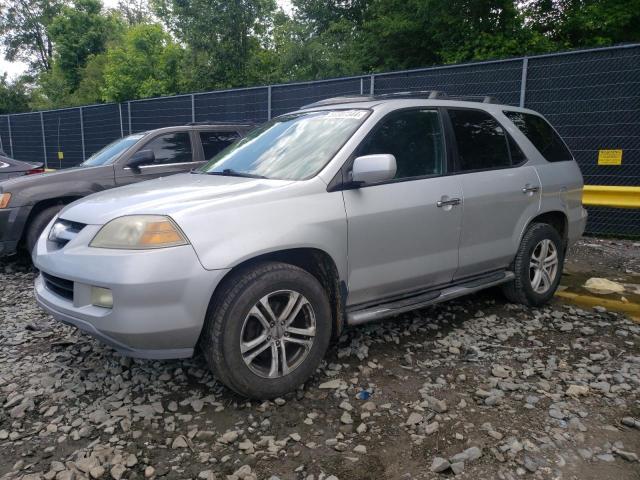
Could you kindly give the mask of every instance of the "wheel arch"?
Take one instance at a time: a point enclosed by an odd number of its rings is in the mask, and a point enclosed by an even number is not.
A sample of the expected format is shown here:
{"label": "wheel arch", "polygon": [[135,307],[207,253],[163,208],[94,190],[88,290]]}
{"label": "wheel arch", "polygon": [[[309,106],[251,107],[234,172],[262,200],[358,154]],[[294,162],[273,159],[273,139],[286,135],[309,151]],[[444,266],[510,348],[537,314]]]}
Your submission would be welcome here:
{"label": "wheel arch", "polygon": [[220,291],[222,285],[238,272],[264,262],[280,262],[296,266],[306,271],[312,275],[321,283],[328,295],[332,316],[332,335],[337,338],[340,334],[345,324],[346,283],[341,280],[336,262],[329,253],[318,248],[308,247],[302,247],[278,250],[265,253],[246,259],[232,267],[219,282],[212,294],[209,308],[212,308],[216,293]]}
{"label": "wheel arch", "polygon": [[564,211],[558,210],[551,210],[539,214],[530,221],[525,228],[521,237],[528,228],[531,225],[537,223],[546,223],[552,226],[560,235],[565,245],[566,245],[568,236],[568,216]]}
{"label": "wheel arch", "polygon": [[[518,249],[527,231],[531,225],[538,223],[545,223],[551,225],[559,233],[563,243],[563,249],[565,253],[568,245],[568,216],[563,210],[550,210],[548,211],[539,213],[526,223],[519,236],[517,242],[514,247],[516,252],[513,257],[514,259]],[[511,262],[510,267],[511,268],[513,264]]]}
{"label": "wheel arch", "polygon": [[67,196],[55,197],[42,200],[39,201],[34,204],[31,209],[24,224],[20,238],[19,244],[23,246],[26,239],[26,235],[35,217],[48,208],[55,206],[63,206],[84,197],[77,195],[69,195]]}

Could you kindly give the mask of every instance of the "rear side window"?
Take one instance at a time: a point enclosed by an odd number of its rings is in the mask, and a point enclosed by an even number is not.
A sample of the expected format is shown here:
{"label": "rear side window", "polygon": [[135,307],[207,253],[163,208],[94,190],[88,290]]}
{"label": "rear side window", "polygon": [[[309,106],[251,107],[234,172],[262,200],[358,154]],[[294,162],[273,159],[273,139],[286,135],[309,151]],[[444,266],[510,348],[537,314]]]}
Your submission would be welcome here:
{"label": "rear side window", "polygon": [[201,131],[199,133],[204,153],[205,160],[209,160],[240,137],[239,133],[234,131],[224,132],[217,132]]}
{"label": "rear side window", "polygon": [[449,112],[456,140],[458,155],[458,171],[466,171],[481,170],[510,167],[512,163],[508,143],[508,139],[502,127],[491,115],[484,111],[467,109],[463,110],[450,109]]}
{"label": "rear side window", "polygon": [[358,151],[358,156],[377,154],[393,154],[396,160],[397,170],[394,179],[403,179],[442,174],[445,155],[443,133],[438,110],[406,110],[393,113],[383,119],[370,136],[363,143]]}
{"label": "rear side window", "polygon": [[569,161],[573,159],[572,155],[557,133],[545,119],[537,115],[530,114],[512,111],[505,111],[504,113],[532,143],[544,157],[549,162]]}

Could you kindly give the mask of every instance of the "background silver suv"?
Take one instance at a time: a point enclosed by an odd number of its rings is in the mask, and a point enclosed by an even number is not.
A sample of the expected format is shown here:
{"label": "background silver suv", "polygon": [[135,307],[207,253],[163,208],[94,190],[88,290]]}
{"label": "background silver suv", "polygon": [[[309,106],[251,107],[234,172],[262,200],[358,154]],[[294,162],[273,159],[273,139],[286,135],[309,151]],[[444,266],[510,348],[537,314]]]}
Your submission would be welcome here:
{"label": "background silver suv", "polygon": [[581,204],[582,176],[567,147],[542,116],[528,110],[488,103],[453,100],[433,93],[429,98],[365,97],[326,100],[272,120],[225,150],[198,171],[98,193],[65,207],[39,240],[33,258],[41,273],[36,282],[37,302],[58,319],[81,328],[128,355],[150,358],[188,357],[198,344],[217,377],[234,390],[249,397],[271,398],[296,388],[316,370],[333,336],[346,325],[361,324],[500,284],[510,300],[536,306],[549,300],[559,283],[566,246],[582,234],[587,216]]}

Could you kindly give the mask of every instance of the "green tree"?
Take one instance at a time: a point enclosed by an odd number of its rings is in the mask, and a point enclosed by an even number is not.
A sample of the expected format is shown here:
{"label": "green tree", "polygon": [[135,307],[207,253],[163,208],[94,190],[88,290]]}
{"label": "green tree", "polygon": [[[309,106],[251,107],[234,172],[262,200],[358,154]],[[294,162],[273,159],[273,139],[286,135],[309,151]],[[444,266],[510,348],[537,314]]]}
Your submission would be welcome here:
{"label": "green tree", "polygon": [[102,98],[106,101],[120,101],[138,98],[175,94],[180,92],[180,67],[183,54],[181,49],[159,25],[149,24],[140,24],[129,29],[125,35],[122,44],[109,49],[106,54],[106,63],[104,67],[104,86],[102,90]]}
{"label": "green tree", "polygon": [[93,55],[88,58],[85,66],[81,69],[80,74],[81,79],[77,88],[72,95],[71,102],[76,105],[100,103],[103,99],[102,92],[105,87],[105,70],[107,63],[107,53],[100,53],[102,54]]}
{"label": "green tree", "polygon": [[299,21],[291,20],[289,25],[275,31],[275,50],[280,81],[303,80],[310,80],[357,74],[364,72],[361,57],[353,25],[345,19],[340,19],[329,24],[326,29],[320,32],[316,32],[313,26]]}
{"label": "green tree", "polygon": [[27,111],[29,110],[29,106],[30,96],[26,86],[27,78],[21,78],[14,81],[9,81],[6,73],[0,76],[0,114],[15,113]]}
{"label": "green tree", "polygon": [[152,7],[156,15],[163,20],[168,28],[186,47],[186,68],[190,69],[190,75],[185,80],[187,88],[197,90],[244,85],[261,81],[261,74],[250,67],[254,58],[263,48],[266,34],[272,23],[272,17],[277,8],[274,0],[151,0]]}
{"label": "green tree", "polygon": [[74,0],[71,5],[63,7],[50,26],[50,33],[55,46],[54,62],[60,74],[66,81],[70,91],[75,91],[81,80],[81,72],[90,56],[99,54],[105,51],[108,41],[118,36],[122,30],[122,26],[117,17],[111,14],[105,15],[102,10],[102,4],[100,0]]}
{"label": "green tree", "polygon": [[46,71],[51,68],[53,56],[53,43],[49,31],[52,21],[59,13],[63,5],[63,0],[1,0],[0,5],[0,42],[4,48],[5,58],[9,61],[21,60],[27,62],[33,71]]}
{"label": "green tree", "polygon": [[311,26],[314,33],[319,34],[331,29],[334,23],[338,23],[345,22],[353,26],[361,25],[365,14],[372,0],[293,0],[292,4],[295,8],[297,21],[301,23],[305,23]]}
{"label": "green tree", "polygon": [[35,77],[36,85],[34,89],[34,94],[31,103],[32,108],[37,109],[49,109],[70,106],[72,105],[70,98],[72,91],[66,78],[64,73],[54,61],[51,69],[40,73]]}
{"label": "green tree", "polygon": [[151,23],[151,13],[150,13],[147,0],[120,0],[116,10],[129,25],[135,25],[143,23]]}
{"label": "green tree", "polygon": [[534,29],[554,44],[556,49],[610,45],[617,43],[640,41],[640,0],[532,0],[526,4],[524,11],[528,21]]}
{"label": "green tree", "polygon": [[533,53],[547,48],[544,39],[525,26],[524,18],[513,0],[375,0],[367,11],[363,24],[361,42],[365,66],[375,70],[410,68],[427,65],[493,58]]}

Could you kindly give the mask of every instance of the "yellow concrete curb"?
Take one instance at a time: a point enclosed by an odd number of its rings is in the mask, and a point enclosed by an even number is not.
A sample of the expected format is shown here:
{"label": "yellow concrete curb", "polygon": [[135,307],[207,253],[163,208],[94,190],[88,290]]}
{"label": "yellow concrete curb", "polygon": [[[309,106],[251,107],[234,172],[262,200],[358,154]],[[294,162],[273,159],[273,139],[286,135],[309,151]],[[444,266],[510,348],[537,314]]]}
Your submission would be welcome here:
{"label": "yellow concrete curb", "polygon": [[602,298],[602,297],[579,294],[565,291],[557,291],[555,296],[575,304],[588,307],[601,306],[606,308],[612,311],[623,312],[627,314],[636,321],[640,323],[640,304],[634,303],[627,303],[617,300]]}

